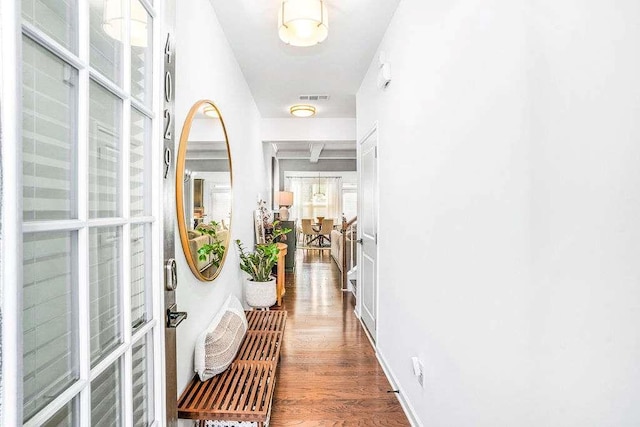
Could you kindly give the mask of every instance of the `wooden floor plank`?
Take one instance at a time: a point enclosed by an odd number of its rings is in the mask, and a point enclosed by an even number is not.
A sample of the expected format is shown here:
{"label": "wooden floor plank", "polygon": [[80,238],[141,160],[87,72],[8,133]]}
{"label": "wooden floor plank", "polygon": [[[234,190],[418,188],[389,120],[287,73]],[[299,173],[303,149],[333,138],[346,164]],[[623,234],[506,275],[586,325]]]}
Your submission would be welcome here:
{"label": "wooden floor plank", "polygon": [[391,388],[378,362],[373,349],[360,323],[353,313],[355,301],[352,296],[343,294],[340,290],[340,274],[327,251],[308,251],[298,250],[296,262],[296,272],[286,275],[286,292],[281,309],[287,310],[287,324],[282,345],[271,419],[271,426],[303,426],[307,427],[352,426],[392,427],[410,425],[395,395],[387,392]]}

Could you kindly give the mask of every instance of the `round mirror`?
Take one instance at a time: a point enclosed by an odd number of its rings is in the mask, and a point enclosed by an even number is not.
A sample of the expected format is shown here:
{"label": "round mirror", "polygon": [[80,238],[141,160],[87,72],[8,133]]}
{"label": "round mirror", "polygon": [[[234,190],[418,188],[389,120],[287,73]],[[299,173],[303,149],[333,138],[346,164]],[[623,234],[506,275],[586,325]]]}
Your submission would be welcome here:
{"label": "round mirror", "polygon": [[226,130],[222,116],[214,103],[208,100],[201,100],[194,104],[190,110],[184,124],[179,145],[176,168],[176,197],[178,224],[181,243],[187,261],[194,275],[202,281],[210,281],[216,278],[221,270],[229,247],[231,227],[232,193],[232,166]]}

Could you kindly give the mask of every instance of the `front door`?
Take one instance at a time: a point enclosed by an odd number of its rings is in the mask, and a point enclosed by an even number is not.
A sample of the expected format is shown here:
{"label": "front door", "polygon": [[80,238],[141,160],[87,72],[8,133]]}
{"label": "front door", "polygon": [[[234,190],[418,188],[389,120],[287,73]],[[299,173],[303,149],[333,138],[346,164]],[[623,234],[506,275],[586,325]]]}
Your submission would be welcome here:
{"label": "front door", "polygon": [[358,165],[360,200],[358,216],[359,220],[358,233],[360,234],[358,242],[361,243],[361,255],[358,269],[360,276],[357,283],[359,283],[360,315],[374,342],[376,337],[377,295],[377,205],[378,201],[377,194],[377,129],[375,129],[361,141],[358,153]]}
{"label": "front door", "polygon": [[[2,205],[15,213],[3,216],[2,237],[2,259],[2,293],[14,304],[3,312],[3,341],[12,370],[3,370],[2,425],[144,426],[162,424],[165,416],[162,390],[164,378],[156,374],[162,368],[163,336],[161,261],[161,185],[159,161],[162,157],[161,136],[160,76],[154,70],[162,50],[156,18],[162,7],[162,0],[46,1],[2,1],[0,15],[3,30],[2,59],[3,89],[10,74],[14,90],[1,92],[3,173],[12,180],[2,180]],[[3,37],[17,37],[14,44]]]}

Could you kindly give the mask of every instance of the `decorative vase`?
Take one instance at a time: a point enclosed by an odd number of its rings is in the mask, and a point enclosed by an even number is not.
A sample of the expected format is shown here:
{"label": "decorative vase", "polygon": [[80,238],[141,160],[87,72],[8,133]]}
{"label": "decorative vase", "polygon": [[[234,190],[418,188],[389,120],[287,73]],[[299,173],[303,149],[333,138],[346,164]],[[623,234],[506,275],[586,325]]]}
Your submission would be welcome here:
{"label": "decorative vase", "polygon": [[259,308],[267,308],[273,306],[277,300],[276,280],[275,279],[265,282],[257,282],[247,279],[244,284],[245,297],[246,303],[252,307]]}

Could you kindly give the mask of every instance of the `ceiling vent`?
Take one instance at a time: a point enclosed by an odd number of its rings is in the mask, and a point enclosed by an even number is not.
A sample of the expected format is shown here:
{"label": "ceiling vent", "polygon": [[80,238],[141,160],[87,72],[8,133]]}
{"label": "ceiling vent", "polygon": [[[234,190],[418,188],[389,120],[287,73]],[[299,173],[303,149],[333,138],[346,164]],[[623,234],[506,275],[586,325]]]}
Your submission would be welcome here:
{"label": "ceiling vent", "polygon": [[299,99],[305,101],[324,101],[329,100],[330,96],[328,95],[301,95],[300,94]]}

